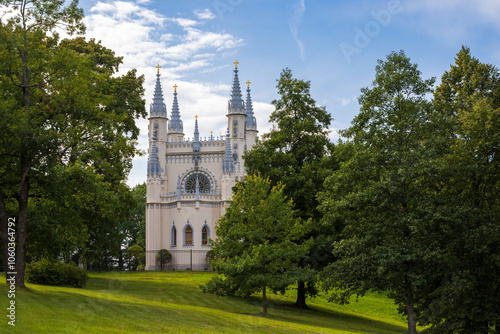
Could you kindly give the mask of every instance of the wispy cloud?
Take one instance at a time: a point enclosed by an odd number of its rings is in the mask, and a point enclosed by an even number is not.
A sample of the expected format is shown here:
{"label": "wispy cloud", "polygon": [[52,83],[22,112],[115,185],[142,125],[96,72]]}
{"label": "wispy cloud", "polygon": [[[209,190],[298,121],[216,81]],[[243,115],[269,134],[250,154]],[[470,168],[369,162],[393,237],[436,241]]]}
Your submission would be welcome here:
{"label": "wispy cloud", "polygon": [[302,22],[302,18],[305,11],[305,0],[299,0],[297,4],[295,4],[293,13],[289,24],[291,33],[299,48],[301,59],[305,60],[305,48],[302,40],[298,38],[299,27]]}
{"label": "wispy cloud", "polygon": [[216,16],[208,9],[203,9],[205,10],[195,10],[194,13],[197,17],[198,19],[207,20],[215,19]]}

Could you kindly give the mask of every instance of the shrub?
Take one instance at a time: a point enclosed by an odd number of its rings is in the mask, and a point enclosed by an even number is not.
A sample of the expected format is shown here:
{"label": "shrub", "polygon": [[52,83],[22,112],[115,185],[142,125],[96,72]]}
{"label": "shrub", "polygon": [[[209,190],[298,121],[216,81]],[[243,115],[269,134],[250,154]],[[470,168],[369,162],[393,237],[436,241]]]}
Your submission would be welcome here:
{"label": "shrub", "polygon": [[69,264],[58,262],[53,262],[47,259],[42,259],[27,265],[26,271],[26,281],[30,283],[61,286],[84,287],[88,278],[88,276],[85,270],[80,268],[73,262]]}
{"label": "shrub", "polygon": [[145,266],[141,264],[137,266],[136,271],[145,271]]}
{"label": "shrub", "polygon": [[172,255],[169,251],[165,249],[162,249],[158,251],[156,257],[156,261],[160,262],[161,264],[165,264],[171,261],[172,259]]}

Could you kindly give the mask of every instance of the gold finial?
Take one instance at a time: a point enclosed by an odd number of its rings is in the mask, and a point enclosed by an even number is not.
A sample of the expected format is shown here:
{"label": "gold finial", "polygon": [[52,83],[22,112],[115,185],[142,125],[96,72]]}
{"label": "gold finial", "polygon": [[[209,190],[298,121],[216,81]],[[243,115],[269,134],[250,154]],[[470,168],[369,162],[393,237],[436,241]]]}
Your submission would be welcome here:
{"label": "gold finial", "polygon": [[174,86],[174,91],[177,91],[175,90],[179,87],[175,84],[174,84],[173,88]]}
{"label": "gold finial", "polygon": [[159,64],[156,66],[158,72],[158,74],[161,67]]}
{"label": "gold finial", "polygon": [[195,119],[199,118],[198,117],[198,115],[195,115]]}
{"label": "gold finial", "polygon": [[210,132],[212,136],[213,132],[213,131]]}
{"label": "gold finial", "polygon": [[246,82],[248,89],[249,87],[251,83],[252,82],[248,81]]}
{"label": "gold finial", "polygon": [[235,67],[236,69],[239,63],[237,60],[233,63],[235,64]]}

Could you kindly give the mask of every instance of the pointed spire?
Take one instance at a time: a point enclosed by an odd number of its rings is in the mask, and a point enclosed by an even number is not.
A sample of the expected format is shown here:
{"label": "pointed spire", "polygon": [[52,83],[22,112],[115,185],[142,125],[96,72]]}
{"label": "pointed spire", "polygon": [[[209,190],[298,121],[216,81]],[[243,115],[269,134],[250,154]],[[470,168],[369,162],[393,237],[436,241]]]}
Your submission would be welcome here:
{"label": "pointed spire", "polygon": [[160,78],[160,72],[159,74],[160,65],[157,66],[158,71],[156,75],[157,76],[154,93],[153,102],[150,106],[150,117],[167,117],[167,111],[166,106],[164,103],[161,85]]}
{"label": "pointed spire", "polygon": [[226,173],[230,173],[235,171],[235,166],[233,156],[231,150],[230,137],[229,132],[229,128],[227,128],[226,140],[225,155],[223,159],[223,172]]}
{"label": "pointed spire", "polygon": [[158,155],[158,149],[156,145],[156,141],[158,140],[157,135],[157,131],[158,125],[159,124],[155,123],[155,129],[153,133],[152,142],[152,146],[148,163],[147,169],[148,173],[147,172],[148,176],[151,175],[160,175],[162,170]]}
{"label": "pointed spire", "polygon": [[232,87],[230,100],[228,102],[228,112],[231,113],[244,113],[244,103],[242,97],[239,80],[238,74],[238,70],[237,67],[238,63],[236,60],[235,64],[234,75]]}
{"label": "pointed spire", "polygon": [[199,135],[198,122],[197,120],[198,116],[195,116],[195,127],[194,136],[193,151],[195,152],[199,152],[200,150],[200,144]]}
{"label": "pointed spire", "polygon": [[247,115],[246,119],[245,120],[245,126],[247,130],[256,130],[257,128],[256,119],[254,115],[253,110],[252,102],[250,94],[250,81],[247,81],[247,96],[245,106],[245,111]]}
{"label": "pointed spire", "polygon": [[176,84],[172,87],[174,87],[174,96],[172,108],[171,115],[168,125],[168,129],[169,133],[183,133],[183,123],[181,119],[179,109],[177,97],[177,92],[176,90],[178,86]]}

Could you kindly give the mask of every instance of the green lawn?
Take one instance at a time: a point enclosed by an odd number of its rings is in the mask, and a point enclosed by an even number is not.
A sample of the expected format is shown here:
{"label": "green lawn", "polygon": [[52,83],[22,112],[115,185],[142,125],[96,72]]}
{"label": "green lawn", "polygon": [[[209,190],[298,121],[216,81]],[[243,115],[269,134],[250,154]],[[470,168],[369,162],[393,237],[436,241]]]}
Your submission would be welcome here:
{"label": "green lawn", "polygon": [[[293,291],[284,296],[270,295],[269,315],[264,317],[261,313],[261,299],[257,296],[247,299],[231,297],[218,297],[203,293],[199,287],[214,274],[202,272],[150,272],[128,273],[113,272],[97,274],[92,273],[85,289],[55,287],[27,284],[27,288],[16,292],[16,327],[8,326],[6,314],[8,305],[7,288],[3,283],[0,289],[1,313],[0,333],[242,333],[406,333],[405,322],[397,313],[391,301],[378,294],[371,294],[356,303],[341,307],[326,302],[325,297],[319,297],[309,301],[310,310],[299,310],[290,306],[294,302]],[[5,283],[5,276],[1,274],[0,279]]]}

